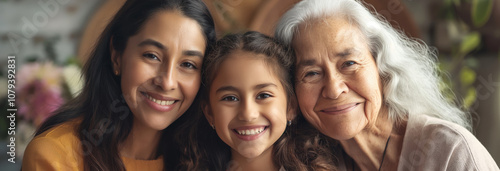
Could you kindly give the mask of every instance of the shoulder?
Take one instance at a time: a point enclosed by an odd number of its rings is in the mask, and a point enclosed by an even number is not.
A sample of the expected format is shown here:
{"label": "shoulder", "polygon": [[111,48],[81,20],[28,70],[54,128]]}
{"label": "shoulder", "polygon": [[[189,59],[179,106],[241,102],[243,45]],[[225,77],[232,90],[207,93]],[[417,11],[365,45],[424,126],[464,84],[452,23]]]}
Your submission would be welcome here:
{"label": "shoulder", "polygon": [[475,139],[474,135],[471,134],[468,130],[461,126],[451,122],[436,118],[425,115],[419,115],[417,116],[411,116],[408,120],[407,128],[406,132],[411,133],[408,137],[420,138],[420,140],[435,143],[439,142],[435,140],[449,141],[447,142],[443,142],[448,144],[455,142],[451,140],[459,140],[457,141],[465,140],[465,141],[471,138]]}
{"label": "shoulder", "polygon": [[81,119],[74,119],[62,123],[53,127],[46,131],[40,134],[34,138],[46,137],[49,138],[61,138],[72,134],[76,136],[77,131],[78,127],[81,122]]}
{"label": "shoulder", "polygon": [[78,130],[77,130],[79,125],[81,121],[79,120],[71,120],[66,122],[65,122],[58,125],[40,134],[33,138],[29,145],[38,146],[40,145],[38,144],[43,144],[50,143],[54,145],[60,144],[65,146],[67,147],[71,145],[74,145],[79,144],[80,141],[77,134]]}
{"label": "shoulder", "polygon": [[409,117],[403,144],[399,165],[399,169],[406,170],[445,170],[449,169],[456,170],[498,170],[498,167],[489,153],[473,134],[463,127],[453,123],[440,119],[424,115]]}
{"label": "shoulder", "polygon": [[23,158],[23,169],[32,170],[43,169],[41,170],[53,169],[60,170],[74,169],[82,162],[80,142],[77,132],[77,128],[80,122],[79,120],[71,120],[54,127],[33,138],[26,148]]}

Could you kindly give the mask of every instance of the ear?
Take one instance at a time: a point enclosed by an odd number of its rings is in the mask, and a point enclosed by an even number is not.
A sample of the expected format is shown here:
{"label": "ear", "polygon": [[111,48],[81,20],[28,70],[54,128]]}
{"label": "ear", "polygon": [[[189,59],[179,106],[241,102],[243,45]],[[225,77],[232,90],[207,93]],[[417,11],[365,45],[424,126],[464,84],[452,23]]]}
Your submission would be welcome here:
{"label": "ear", "polygon": [[112,43],[113,38],[111,38],[110,43],[111,60],[113,67],[113,72],[115,75],[119,75],[121,72],[121,57],[119,53],[114,49],[113,42]]}
{"label": "ear", "polygon": [[296,105],[291,105],[288,107],[287,116],[287,120],[293,120],[296,118],[298,111],[297,113],[297,109]]}
{"label": "ear", "polygon": [[210,105],[209,105],[205,102],[201,102],[201,106],[202,106],[203,113],[208,122],[211,127],[212,125],[213,123],[214,125],[214,119],[213,115],[211,111]]}

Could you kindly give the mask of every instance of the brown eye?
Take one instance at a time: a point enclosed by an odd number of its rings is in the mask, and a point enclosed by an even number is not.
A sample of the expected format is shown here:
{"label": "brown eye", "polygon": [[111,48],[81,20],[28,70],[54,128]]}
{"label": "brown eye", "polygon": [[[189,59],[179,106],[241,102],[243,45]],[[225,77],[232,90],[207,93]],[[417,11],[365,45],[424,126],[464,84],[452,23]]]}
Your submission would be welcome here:
{"label": "brown eye", "polygon": [[266,93],[262,93],[258,95],[257,98],[258,99],[265,99],[273,96],[269,95],[271,94]]}
{"label": "brown eye", "polygon": [[358,63],[355,62],[353,61],[347,61],[345,62],[344,62],[342,66],[345,67],[349,67],[354,65]]}
{"label": "brown eye", "polygon": [[159,58],[154,54],[150,53],[147,53],[143,54],[143,57],[150,58],[148,59],[158,60],[159,62]]}
{"label": "brown eye", "polygon": [[187,62],[185,62],[181,64],[181,66],[186,68],[193,69],[197,69],[197,68],[193,63]]}
{"label": "brown eye", "polygon": [[319,73],[318,72],[310,71],[312,72],[307,72],[304,77],[311,77],[319,75]]}
{"label": "brown eye", "polygon": [[238,101],[239,99],[237,97],[233,96],[226,96],[222,98],[221,101]]}
{"label": "brown eye", "polygon": [[321,73],[323,72],[317,71],[306,71],[304,75],[301,80],[304,82],[308,83],[315,82],[321,79],[323,74]]}

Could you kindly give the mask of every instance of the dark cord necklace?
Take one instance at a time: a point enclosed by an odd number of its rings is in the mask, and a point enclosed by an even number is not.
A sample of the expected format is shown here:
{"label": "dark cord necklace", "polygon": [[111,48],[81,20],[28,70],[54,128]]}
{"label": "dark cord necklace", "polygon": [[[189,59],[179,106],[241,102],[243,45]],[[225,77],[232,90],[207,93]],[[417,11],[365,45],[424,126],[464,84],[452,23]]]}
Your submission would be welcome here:
{"label": "dark cord necklace", "polygon": [[380,171],[383,164],[383,163],[386,153],[389,141],[391,137],[390,135],[388,138],[384,149],[382,158],[378,171]]}
{"label": "dark cord necklace", "polygon": [[[383,153],[382,158],[378,171],[380,171],[384,160],[388,145],[388,144],[390,140],[391,136],[389,136],[386,143]],[[354,171],[355,167],[354,160],[352,160],[352,170]]]}

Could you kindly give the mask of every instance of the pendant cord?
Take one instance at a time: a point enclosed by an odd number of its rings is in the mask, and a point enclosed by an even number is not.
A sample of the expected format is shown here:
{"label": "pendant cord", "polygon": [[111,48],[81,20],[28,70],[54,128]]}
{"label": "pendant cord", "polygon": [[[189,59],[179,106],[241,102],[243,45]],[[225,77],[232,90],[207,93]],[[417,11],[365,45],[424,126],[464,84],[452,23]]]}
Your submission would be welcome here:
{"label": "pendant cord", "polygon": [[[380,171],[384,160],[388,145],[388,144],[390,140],[391,136],[388,137],[388,138],[384,149],[382,158],[378,171]],[[354,171],[355,169],[355,164],[353,163],[355,163],[353,159],[351,157],[352,163],[352,170]]]}
{"label": "pendant cord", "polygon": [[382,158],[378,171],[380,171],[383,164],[383,163],[386,153],[389,141],[391,137],[392,136],[389,136],[384,149]]}

